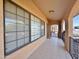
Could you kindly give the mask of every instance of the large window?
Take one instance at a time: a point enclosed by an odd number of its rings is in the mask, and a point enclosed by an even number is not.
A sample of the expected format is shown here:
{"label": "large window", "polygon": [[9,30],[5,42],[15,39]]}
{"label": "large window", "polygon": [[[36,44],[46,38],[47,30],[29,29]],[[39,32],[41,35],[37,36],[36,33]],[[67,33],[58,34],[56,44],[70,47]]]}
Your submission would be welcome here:
{"label": "large window", "polygon": [[36,17],[32,15],[31,16],[31,41],[33,41],[40,37],[41,36],[41,32],[40,28],[41,24],[40,19],[39,19]]}
{"label": "large window", "polygon": [[15,5],[14,5],[11,3],[7,1],[6,0],[5,7],[5,42],[6,44],[5,45],[6,49],[5,47],[6,53],[6,54],[10,53],[15,50],[19,48],[28,43],[29,43],[29,13],[28,13],[22,9],[18,7]]}
{"label": "large window", "polygon": [[24,46],[29,43],[30,43],[35,40],[36,40],[41,37],[45,34],[45,24],[42,20],[37,17],[26,11],[22,8],[6,0],[5,3],[5,53],[8,54],[13,53],[11,52],[15,51],[20,48]]}
{"label": "large window", "polygon": [[31,41],[33,41],[39,38],[45,34],[45,23],[41,20],[35,16],[33,15],[31,15]]}
{"label": "large window", "polygon": [[45,35],[45,24],[42,20],[41,22],[41,36],[44,35]]}

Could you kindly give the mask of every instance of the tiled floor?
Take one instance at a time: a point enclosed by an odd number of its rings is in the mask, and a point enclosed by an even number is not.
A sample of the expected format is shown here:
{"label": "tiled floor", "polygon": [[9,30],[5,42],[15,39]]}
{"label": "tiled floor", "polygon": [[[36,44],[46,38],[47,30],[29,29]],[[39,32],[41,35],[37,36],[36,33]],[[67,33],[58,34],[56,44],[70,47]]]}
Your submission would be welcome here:
{"label": "tiled floor", "polygon": [[62,40],[55,37],[51,37],[51,39],[46,40],[35,52],[27,59],[72,59],[68,52],[64,49],[64,44]]}

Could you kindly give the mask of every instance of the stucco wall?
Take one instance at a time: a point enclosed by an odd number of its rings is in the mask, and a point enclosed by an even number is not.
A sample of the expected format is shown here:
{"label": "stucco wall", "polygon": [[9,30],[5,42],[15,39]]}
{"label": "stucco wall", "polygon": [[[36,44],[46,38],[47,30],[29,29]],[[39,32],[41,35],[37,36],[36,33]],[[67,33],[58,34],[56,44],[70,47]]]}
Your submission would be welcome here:
{"label": "stucco wall", "polygon": [[4,59],[4,45],[3,32],[3,0],[1,0],[0,3],[0,59]]}
{"label": "stucco wall", "polygon": [[73,29],[73,19],[72,21],[73,17],[73,16],[77,15],[79,12],[79,0],[77,0],[73,6],[69,14],[67,21],[68,23],[66,24],[68,24],[67,28],[68,26],[67,30],[68,28],[66,35],[66,39],[65,46],[66,44],[66,48],[69,52],[69,44],[70,42],[69,37],[72,36],[73,31],[72,33]]}
{"label": "stucco wall", "polygon": [[69,28],[69,32],[70,32],[69,36],[73,35],[72,34],[72,31],[73,27],[72,29],[73,24],[73,20],[72,20],[75,15],[79,14],[79,0],[77,0],[71,11],[68,19],[69,19],[69,24],[70,22]]}

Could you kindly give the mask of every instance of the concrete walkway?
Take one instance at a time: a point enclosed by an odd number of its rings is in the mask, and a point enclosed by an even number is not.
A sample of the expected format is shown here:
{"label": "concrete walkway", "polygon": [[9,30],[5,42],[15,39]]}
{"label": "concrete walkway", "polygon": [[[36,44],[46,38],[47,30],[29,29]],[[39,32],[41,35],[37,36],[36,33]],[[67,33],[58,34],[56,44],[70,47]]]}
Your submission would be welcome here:
{"label": "concrete walkway", "polygon": [[28,59],[72,59],[68,52],[64,49],[64,44],[62,40],[55,37],[50,37],[52,38],[47,40],[34,52],[33,53]]}

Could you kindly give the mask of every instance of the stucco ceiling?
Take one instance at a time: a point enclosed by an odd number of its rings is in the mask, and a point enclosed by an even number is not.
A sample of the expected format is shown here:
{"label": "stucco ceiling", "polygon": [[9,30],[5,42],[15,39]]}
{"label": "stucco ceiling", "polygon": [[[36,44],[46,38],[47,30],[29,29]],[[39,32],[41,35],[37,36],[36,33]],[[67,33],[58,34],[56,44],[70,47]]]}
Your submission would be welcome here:
{"label": "stucco ceiling", "polygon": [[[55,20],[59,20],[63,18],[66,13],[67,10],[69,10],[69,7],[70,9],[73,4],[75,0],[33,0],[33,1],[41,11],[45,14],[48,19]],[[50,10],[54,10],[54,12],[50,13],[49,12]]]}

